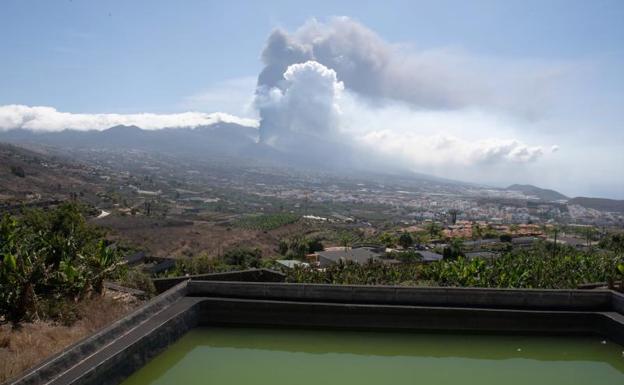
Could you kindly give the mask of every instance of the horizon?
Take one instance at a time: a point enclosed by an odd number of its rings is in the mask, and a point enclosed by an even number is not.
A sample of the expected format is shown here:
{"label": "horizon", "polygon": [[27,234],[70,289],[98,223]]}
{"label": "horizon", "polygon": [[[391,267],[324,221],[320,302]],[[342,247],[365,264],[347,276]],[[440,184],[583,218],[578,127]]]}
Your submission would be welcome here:
{"label": "horizon", "polygon": [[1,62],[0,131],[21,128],[42,131],[65,129],[103,129],[123,123],[147,129],[200,126],[221,119],[247,125],[258,125],[259,141],[294,155],[313,142],[317,149],[331,149],[344,142],[355,159],[369,152],[378,164],[399,165],[415,172],[484,185],[530,184],[559,191],[566,195],[623,199],[624,180],[615,177],[624,161],[622,124],[624,72],[623,26],[624,6],[621,2],[516,2],[503,4],[491,1],[427,3],[395,2],[381,6],[353,7],[353,3],[292,5],[275,2],[272,6],[244,3],[214,5],[192,2],[178,8],[164,2],[113,2],[105,4],[76,1],[59,3],[12,1],[3,4],[0,28],[6,59]]}

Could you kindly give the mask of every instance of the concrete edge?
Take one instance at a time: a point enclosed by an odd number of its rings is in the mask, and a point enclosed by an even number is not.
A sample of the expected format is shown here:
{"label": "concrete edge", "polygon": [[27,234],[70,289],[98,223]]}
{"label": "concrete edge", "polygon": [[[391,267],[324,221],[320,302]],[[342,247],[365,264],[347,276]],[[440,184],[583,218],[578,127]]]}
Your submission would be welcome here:
{"label": "concrete edge", "polygon": [[236,270],[224,272],[193,275],[151,279],[158,293],[162,293],[182,281],[195,280],[226,281],[266,282],[282,282],[286,280],[286,275],[280,272],[270,269],[261,268],[257,269]]}
{"label": "concrete edge", "polygon": [[221,297],[330,302],[406,305],[472,307],[489,308],[606,311],[614,307],[612,292],[607,290],[542,290],[471,288],[421,287],[342,285],[277,283],[199,281],[190,280],[187,295],[206,297],[212,296]]}
{"label": "concrete edge", "polygon": [[3,385],[20,385],[41,384],[43,379],[50,379],[72,366],[78,360],[87,355],[96,351],[106,344],[123,334],[140,323],[144,322],[156,313],[187,294],[187,282],[182,282],[170,290],[152,299],[129,314],[106,327],[80,340],[19,375],[19,377],[7,380]]}

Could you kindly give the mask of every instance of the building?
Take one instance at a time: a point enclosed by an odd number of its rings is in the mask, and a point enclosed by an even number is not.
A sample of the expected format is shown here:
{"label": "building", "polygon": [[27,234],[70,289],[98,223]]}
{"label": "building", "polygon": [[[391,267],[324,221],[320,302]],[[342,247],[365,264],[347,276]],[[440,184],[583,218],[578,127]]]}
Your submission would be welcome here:
{"label": "building", "polygon": [[365,264],[372,260],[374,261],[379,259],[383,254],[379,252],[376,248],[368,247],[356,247],[354,248],[342,248],[322,251],[315,253],[320,267],[325,267],[336,263],[350,261],[360,264]]}
{"label": "building", "polygon": [[308,263],[297,260],[276,260],[275,262],[289,269],[291,269],[299,265],[303,266],[304,267],[309,267]]}
{"label": "building", "polygon": [[478,252],[471,252],[465,253],[466,258],[471,259],[477,258],[486,259],[492,259],[496,258],[500,255],[498,254],[493,252],[485,251],[482,251]]}
{"label": "building", "polygon": [[422,262],[427,263],[442,260],[444,257],[440,254],[429,251],[420,251],[419,249],[418,254],[422,255]]}

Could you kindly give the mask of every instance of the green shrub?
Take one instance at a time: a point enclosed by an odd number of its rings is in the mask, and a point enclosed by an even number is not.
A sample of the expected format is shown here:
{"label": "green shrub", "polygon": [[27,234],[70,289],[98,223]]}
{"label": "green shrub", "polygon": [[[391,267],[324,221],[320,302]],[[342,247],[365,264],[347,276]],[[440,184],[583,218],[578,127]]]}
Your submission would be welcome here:
{"label": "green shrub", "polygon": [[16,324],[23,320],[35,317],[46,318],[55,315],[46,313],[50,306],[38,306],[43,301],[52,303],[58,301],[79,299],[90,293],[102,294],[104,279],[115,276],[121,265],[121,259],[116,250],[106,247],[101,231],[87,223],[79,206],[75,204],[64,204],[50,211],[38,210],[31,210],[19,215],[5,215],[0,221],[0,315]]}
{"label": "green shrub", "polygon": [[129,269],[119,282],[123,286],[140,290],[144,291],[150,297],[156,294],[156,290],[152,280],[149,274],[143,272],[137,269]]}
{"label": "green shrub", "polygon": [[624,255],[611,252],[587,252],[579,251],[571,247],[559,246],[554,250],[548,244],[540,243],[532,249],[509,252],[496,259],[468,259],[460,256],[456,259],[438,261],[426,264],[412,263],[389,265],[377,262],[361,265],[349,262],[332,265],[323,270],[299,266],[286,271],[288,282],[344,284],[369,284],[412,285],[433,284],[441,286],[474,287],[533,288],[572,289],[583,283],[598,282],[613,282],[624,277]]}

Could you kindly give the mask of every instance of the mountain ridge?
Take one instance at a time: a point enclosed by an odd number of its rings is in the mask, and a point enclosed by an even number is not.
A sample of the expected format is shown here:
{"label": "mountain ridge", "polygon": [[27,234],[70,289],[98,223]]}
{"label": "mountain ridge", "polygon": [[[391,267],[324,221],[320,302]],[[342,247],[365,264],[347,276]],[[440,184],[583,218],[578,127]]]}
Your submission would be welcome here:
{"label": "mountain ridge", "polygon": [[[307,170],[324,170],[349,174],[378,175],[375,179],[382,179],[381,174],[401,178],[462,186],[485,186],[479,183],[459,181],[427,174],[417,173],[381,162],[377,167],[368,167],[374,163],[371,159],[363,159],[346,155],[349,151],[340,152],[336,145],[328,144],[329,152],[337,155],[330,159],[318,155],[318,146],[285,152],[258,141],[258,128],[234,123],[218,122],[204,126],[180,128],[165,128],[157,130],[149,130],[133,125],[116,125],[100,131],[85,131],[69,129],[53,132],[35,132],[23,129],[17,129],[0,132],[0,141],[17,145],[32,144],[41,144],[70,149],[100,149],[156,151],[193,159],[213,159],[217,158],[238,159],[276,166],[287,166]],[[554,190],[541,188],[530,184],[513,184],[501,190],[519,192],[529,197],[534,197],[544,201],[568,201],[570,198]],[[598,201],[602,198],[589,198],[579,197],[574,203],[591,208],[600,207],[600,211],[614,206],[619,209],[619,203]]]}
{"label": "mountain ridge", "polygon": [[542,188],[529,184],[513,184],[504,189],[510,191],[518,191],[528,196],[534,196],[542,200],[551,201],[559,201],[571,199],[560,192],[550,189],[546,189]]}

